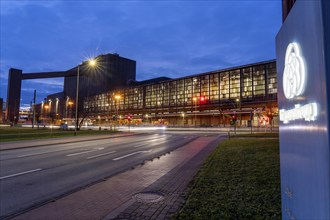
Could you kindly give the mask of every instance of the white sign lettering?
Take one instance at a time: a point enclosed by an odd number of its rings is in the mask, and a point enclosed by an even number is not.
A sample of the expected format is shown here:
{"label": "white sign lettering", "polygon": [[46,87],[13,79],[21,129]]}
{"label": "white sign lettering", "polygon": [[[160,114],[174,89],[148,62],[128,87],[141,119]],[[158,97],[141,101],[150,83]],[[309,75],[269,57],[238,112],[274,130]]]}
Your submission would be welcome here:
{"label": "white sign lettering", "polygon": [[303,119],[306,121],[315,121],[318,114],[317,104],[315,103],[310,103],[302,106],[298,105],[300,104],[295,105],[295,108],[293,109],[288,110],[282,109],[280,111],[280,121],[283,121],[284,124],[286,124],[290,121],[301,119]]}

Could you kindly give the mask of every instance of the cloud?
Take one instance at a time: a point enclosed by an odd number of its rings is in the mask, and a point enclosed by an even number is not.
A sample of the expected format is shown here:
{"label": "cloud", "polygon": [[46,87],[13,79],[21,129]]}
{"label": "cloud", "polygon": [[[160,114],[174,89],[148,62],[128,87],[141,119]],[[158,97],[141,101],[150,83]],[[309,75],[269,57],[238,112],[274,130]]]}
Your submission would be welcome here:
{"label": "cloud", "polygon": [[[0,60],[1,84],[6,81],[8,69],[13,66],[27,72],[60,71],[72,68],[88,57],[114,52],[118,53],[123,56],[137,61],[137,76],[138,80],[151,78],[160,76],[179,77],[271,59],[275,58],[275,49],[274,38],[281,24],[281,12],[280,1],[270,1],[262,4],[258,1],[48,1],[25,0],[21,1],[1,1]],[[61,81],[48,81],[47,86],[50,93],[57,92],[60,87]],[[7,92],[3,85],[1,91],[1,96]],[[33,84],[25,84],[33,88],[40,81]]]}
{"label": "cloud", "polygon": [[22,81],[21,96],[22,100],[21,103],[23,104],[30,103],[30,102],[33,98],[34,89],[35,91],[36,89],[37,97],[37,102],[41,102],[43,99],[49,95],[54,93],[63,91],[63,78],[55,78],[51,79],[42,79],[26,80]]}
{"label": "cloud", "polygon": [[41,5],[44,7],[49,8],[54,7],[60,2],[58,1],[52,1],[34,0],[4,0],[0,2],[1,9],[1,14],[3,15],[16,14],[18,10],[19,11],[24,11],[25,7],[29,5]]}
{"label": "cloud", "polygon": [[55,88],[63,87],[63,78],[58,78],[60,79],[37,79],[29,80],[31,84],[32,83],[37,84],[41,84],[43,85],[57,87]]}

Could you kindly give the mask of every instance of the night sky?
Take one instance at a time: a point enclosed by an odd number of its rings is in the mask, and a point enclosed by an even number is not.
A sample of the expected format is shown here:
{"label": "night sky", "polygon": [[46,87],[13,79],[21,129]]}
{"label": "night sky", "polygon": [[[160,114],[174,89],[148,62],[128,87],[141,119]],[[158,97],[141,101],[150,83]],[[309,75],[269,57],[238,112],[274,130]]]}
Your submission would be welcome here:
{"label": "night sky", "polygon": [[[281,1],[261,0],[251,1],[247,0],[213,1],[116,1],[89,1],[69,0],[63,1],[9,0],[0,0],[1,16],[0,68],[1,90],[0,97],[6,100],[7,92],[8,68],[15,68],[22,69],[23,73],[53,71],[63,71],[71,68],[89,58],[100,54],[117,53],[121,56],[137,61],[137,81],[162,76],[174,78],[246,64],[263,61],[275,58],[275,37],[281,25]],[[29,104],[33,98],[33,90],[37,88],[37,103],[48,95],[63,90],[63,78],[48,79],[23,81],[22,85],[21,106]]]}

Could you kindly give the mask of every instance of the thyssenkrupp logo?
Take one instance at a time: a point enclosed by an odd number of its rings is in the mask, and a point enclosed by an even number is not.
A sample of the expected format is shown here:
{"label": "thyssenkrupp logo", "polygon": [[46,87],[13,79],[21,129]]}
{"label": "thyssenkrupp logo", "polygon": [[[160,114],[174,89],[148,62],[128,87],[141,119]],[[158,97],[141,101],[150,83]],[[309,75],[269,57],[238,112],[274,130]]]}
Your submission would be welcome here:
{"label": "thyssenkrupp logo", "polygon": [[297,43],[290,43],[287,48],[285,58],[285,64],[283,76],[283,86],[284,94],[287,99],[291,99],[302,94],[304,90],[305,86],[305,77],[306,79],[305,72],[305,66],[304,61],[301,54],[299,46]]}

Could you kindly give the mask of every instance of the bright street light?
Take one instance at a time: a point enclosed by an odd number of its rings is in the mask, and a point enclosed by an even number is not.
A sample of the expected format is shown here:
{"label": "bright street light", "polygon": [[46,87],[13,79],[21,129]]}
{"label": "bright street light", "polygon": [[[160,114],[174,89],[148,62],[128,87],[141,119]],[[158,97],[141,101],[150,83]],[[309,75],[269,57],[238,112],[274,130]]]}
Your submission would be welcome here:
{"label": "bright street light", "polygon": [[91,59],[90,61],[89,59],[89,65],[91,66],[95,66],[96,64],[96,60],[95,59]]}

